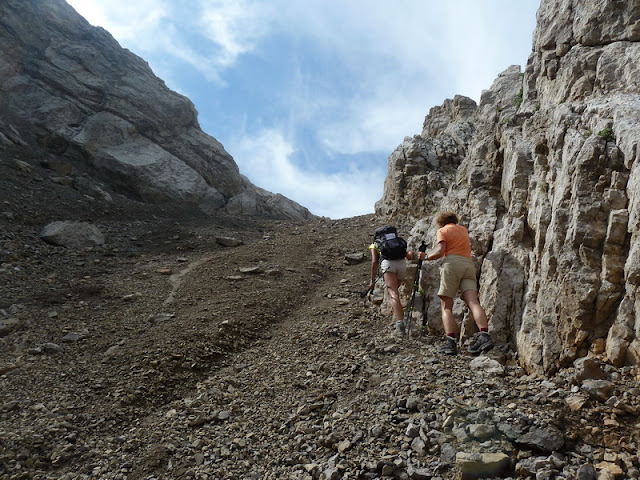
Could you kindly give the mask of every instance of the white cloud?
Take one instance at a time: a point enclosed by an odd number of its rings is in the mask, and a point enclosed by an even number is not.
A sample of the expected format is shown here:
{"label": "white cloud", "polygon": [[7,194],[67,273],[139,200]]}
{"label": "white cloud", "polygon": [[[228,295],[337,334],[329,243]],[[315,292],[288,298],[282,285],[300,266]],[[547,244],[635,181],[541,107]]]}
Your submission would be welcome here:
{"label": "white cloud", "polygon": [[170,72],[163,72],[168,57],[188,65],[200,73],[208,80],[223,85],[222,72],[234,65],[238,57],[253,50],[259,39],[266,34],[271,10],[264,3],[245,0],[206,0],[183,2],[168,0],[67,0],[70,4],[93,25],[105,28],[125,47],[144,57],[161,77],[172,76]]}
{"label": "white cloud", "polygon": [[349,105],[348,117],[341,122],[329,122],[320,126],[319,133],[322,142],[329,150],[346,154],[356,154],[362,152],[385,152],[390,153],[397,144],[401,143],[404,137],[420,133],[425,114],[426,104],[422,103],[412,103],[400,95],[395,95],[384,98],[378,97],[360,100]]}
{"label": "white cloud", "polygon": [[528,18],[526,35],[530,38],[535,20],[536,0],[515,3],[508,0],[459,0],[455,2],[407,1],[391,4],[383,0],[327,0],[312,3],[279,1],[278,31],[289,31],[293,37],[311,39],[316,46],[339,59],[343,69],[339,74],[358,83],[357,93],[344,97],[331,88],[315,91],[316,103],[327,106],[329,114],[319,114],[310,119],[316,126],[324,144],[335,152],[350,153],[361,151],[391,151],[405,136],[420,132],[424,117],[430,108],[457,94],[467,95],[478,101],[482,90],[489,87],[498,74],[513,63],[524,64],[530,49],[530,40],[524,45],[510,40],[521,33],[523,20]]}
{"label": "white cloud", "polygon": [[220,49],[215,61],[221,68],[227,67],[233,64],[239,56],[254,50],[259,40],[267,34],[272,11],[265,3],[242,0],[200,0],[200,19],[198,23],[202,33],[206,38]]}
{"label": "white cloud", "polygon": [[158,33],[162,31],[162,23],[171,17],[170,0],[111,0],[107,2],[99,0],[66,0],[70,5],[88,21],[93,25],[102,27],[109,31],[122,45],[135,45],[146,50],[153,48],[154,42],[158,40]]}
{"label": "white cloud", "polygon": [[281,132],[271,129],[265,129],[252,136],[245,136],[234,139],[228,146],[241,170],[252,182],[265,189],[274,193],[280,193],[308,208],[315,214],[332,218],[342,218],[373,212],[374,204],[382,196],[382,181],[386,175],[386,168],[372,168],[364,170],[350,166],[340,173],[328,174],[318,170],[306,171],[293,163],[292,158],[295,152],[293,145],[287,141]]}

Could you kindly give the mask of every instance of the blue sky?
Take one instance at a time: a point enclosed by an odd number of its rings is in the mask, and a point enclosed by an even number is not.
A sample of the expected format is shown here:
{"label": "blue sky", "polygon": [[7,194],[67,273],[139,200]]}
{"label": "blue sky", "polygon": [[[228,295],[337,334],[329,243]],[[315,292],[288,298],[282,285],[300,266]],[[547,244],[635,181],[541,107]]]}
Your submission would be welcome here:
{"label": "blue sky", "polygon": [[420,133],[428,110],[459,93],[478,101],[482,90],[488,89],[498,74],[514,63],[524,68],[530,51],[539,0],[108,0],[66,0],[92,24],[107,29],[121,45],[145,59],[170,88],[190,98],[198,110],[201,129],[217,139],[234,158],[241,172],[260,188],[285,195],[310,209],[315,214],[338,219],[373,212],[375,202],[381,198],[389,154],[408,136]]}

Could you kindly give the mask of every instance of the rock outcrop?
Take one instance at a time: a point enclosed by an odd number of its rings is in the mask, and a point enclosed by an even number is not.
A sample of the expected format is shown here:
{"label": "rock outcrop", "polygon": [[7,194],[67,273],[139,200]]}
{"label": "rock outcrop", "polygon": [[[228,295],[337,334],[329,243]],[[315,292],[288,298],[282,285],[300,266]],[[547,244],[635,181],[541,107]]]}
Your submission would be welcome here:
{"label": "rock outcrop", "polygon": [[163,81],[155,76],[145,61],[123,48],[103,29],[93,27],[62,0],[51,0],[46,2],[7,0],[0,7],[0,149],[31,148],[38,152],[31,157],[46,156],[48,165],[65,175],[81,178],[83,174],[107,186],[109,190],[146,202],[194,204],[208,214],[230,207],[231,212],[300,220],[313,218],[307,209],[284,197],[257,188],[239,174],[237,165],[220,143],[200,129],[195,108],[190,100],[170,90]]}
{"label": "rock outcrop", "polygon": [[[422,134],[405,140],[389,157],[389,174],[382,199],[376,205],[377,214],[397,223],[410,222],[414,241],[435,238],[434,214],[441,209],[454,209],[469,228],[480,275],[480,298],[490,316],[493,339],[514,345],[521,363],[529,372],[550,373],[590,354],[604,354],[613,365],[640,364],[640,173],[638,146],[640,142],[640,5],[636,2],[557,0],[541,0],[531,56],[523,73],[516,65],[501,73],[489,90],[483,92],[479,104],[460,96],[432,109],[425,120]],[[440,329],[439,306],[436,302],[437,264],[427,265],[422,287],[428,300],[424,308],[426,322],[435,330]],[[461,318],[463,334],[474,322]]]}

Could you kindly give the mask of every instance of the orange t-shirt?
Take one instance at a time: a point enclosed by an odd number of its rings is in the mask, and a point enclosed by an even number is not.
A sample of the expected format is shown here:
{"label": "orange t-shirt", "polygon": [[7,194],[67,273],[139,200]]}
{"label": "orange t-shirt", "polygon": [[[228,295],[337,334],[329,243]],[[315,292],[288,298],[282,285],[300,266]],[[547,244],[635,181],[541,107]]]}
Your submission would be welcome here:
{"label": "orange t-shirt", "polygon": [[471,246],[469,236],[466,227],[456,224],[448,224],[437,231],[437,242],[440,243],[442,241],[446,242],[446,248],[444,256],[451,254],[460,255],[471,259]]}

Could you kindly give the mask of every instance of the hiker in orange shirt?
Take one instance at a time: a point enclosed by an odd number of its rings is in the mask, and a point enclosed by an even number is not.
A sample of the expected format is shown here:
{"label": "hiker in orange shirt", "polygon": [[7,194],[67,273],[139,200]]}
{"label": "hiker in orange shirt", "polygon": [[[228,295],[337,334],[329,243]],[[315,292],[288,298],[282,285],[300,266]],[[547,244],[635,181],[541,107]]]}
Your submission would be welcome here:
{"label": "hiker in orange shirt", "polygon": [[439,214],[436,221],[439,228],[437,232],[437,248],[429,254],[422,254],[426,260],[435,260],[444,257],[441,268],[440,277],[440,284],[438,295],[441,300],[441,306],[442,320],[446,335],[445,343],[442,349],[443,353],[453,355],[457,354],[457,325],[452,310],[456,294],[460,291],[462,299],[471,311],[475,322],[479,329],[479,333],[474,342],[469,348],[469,352],[477,354],[487,351],[494,346],[488,331],[488,322],[486,314],[478,299],[477,282],[475,268],[471,255],[471,246],[468,231],[464,226],[458,224],[458,216],[453,212],[444,211]]}

